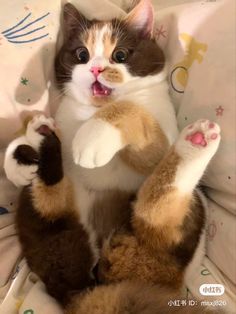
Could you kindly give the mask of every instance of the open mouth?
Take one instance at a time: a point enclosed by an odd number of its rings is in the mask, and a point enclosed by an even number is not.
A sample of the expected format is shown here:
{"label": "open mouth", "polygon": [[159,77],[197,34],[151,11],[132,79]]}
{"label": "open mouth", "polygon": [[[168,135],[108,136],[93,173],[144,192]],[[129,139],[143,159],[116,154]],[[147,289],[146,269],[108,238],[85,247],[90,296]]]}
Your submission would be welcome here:
{"label": "open mouth", "polygon": [[92,90],[93,96],[108,96],[112,93],[112,89],[104,85],[97,81],[95,81],[92,85]]}

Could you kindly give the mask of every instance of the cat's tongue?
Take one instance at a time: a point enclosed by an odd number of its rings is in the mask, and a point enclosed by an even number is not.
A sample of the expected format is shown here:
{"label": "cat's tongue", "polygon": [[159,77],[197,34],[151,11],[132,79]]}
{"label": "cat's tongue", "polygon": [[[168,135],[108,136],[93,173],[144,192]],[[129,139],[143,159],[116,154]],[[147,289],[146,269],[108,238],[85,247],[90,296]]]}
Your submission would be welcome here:
{"label": "cat's tongue", "polygon": [[100,83],[100,82],[97,81],[92,84],[92,88],[93,96],[109,96],[111,94],[112,90],[112,89],[107,87]]}

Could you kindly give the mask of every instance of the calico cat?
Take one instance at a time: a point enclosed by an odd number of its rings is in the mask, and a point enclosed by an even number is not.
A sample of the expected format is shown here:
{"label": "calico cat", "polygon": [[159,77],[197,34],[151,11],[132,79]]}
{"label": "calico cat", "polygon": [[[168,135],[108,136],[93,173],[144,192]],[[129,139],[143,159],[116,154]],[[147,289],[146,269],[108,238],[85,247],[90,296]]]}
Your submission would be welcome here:
{"label": "calico cat", "polygon": [[[62,161],[60,141],[57,136],[53,120],[40,115],[33,118],[28,124],[25,135],[15,141],[12,145],[21,142],[14,150],[14,157],[18,163],[27,166],[38,164],[36,176],[28,186],[23,189],[20,196],[16,219],[17,227],[24,254],[30,267],[46,285],[47,291],[63,305],[67,314],[134,313],[160,314],[169,313],[168,301],[181,298],[180,289],[182,285],[184,272],[198,241],[204,218],[196,205],[194,198],[194,189],[210,160],[216,151],[220,141],[219,126],[207,120],[200,120],[184,129],[176,142],[140,188],[132,211],[131,230],[114,234],[108,243],[102,249],[101,260],[98,265],[98,277],[108,285],[93,287],[94,283],[92,271],[96,259],[90,244],[88,234],[80,222],[79,210],[74,201],[75,192],[69,179],[64,175]],[[208,313],[207,309],[198,306],[194,308],[176,308],[175,313]]]}
{"label": "calico cat", "polygon": [[[210,129],[208,120],[194,127],[197,135],[207,146],[205,150],[195,149],[208,157],[200,161],[192,160],[190,155],[196,151],[181,138],[180,142],[186,151],[169,150],[178,134],[174,110],[169,97],[166,79],[164,55],[153,38],[153,9],[150,0],[141,0],[137,6],[124,18],[104,22],[86,19],[70,3],[64,7],[64,43],[60,50],[56,59],[56,77],[64,93],[63,98],[56,115],[56,122],[61,132],[63,166],[66,176],[71,180],[74,191],[74,209],[78,209],[79,221],[89,237],[88,242],[94,255],[98,260],[97,247],[102,248],[102,258],[98,268],[98,275],[101,280],[106,282],[137,278],[179,288],[182,284],[184,272],[196,249],[204,223],[204,212],[200,203],[192,197],[193,191],[217,146],[204,140],[206,133],[215,131],[217,144],[219,139],[217,125]],[[26,165],[18,162],[14,151],[18,145],[25,144],[23,139],[18,139],[8,147],[5,160],[5,168],[8,178],[18,185],[27,185],[37,177],[38,164]],[[126,231],[110,237],[111,233],[121,229]],[[140,187],[134,207],[131,206]],[[112,239],[107,244],[103,242],[108,238]]]}

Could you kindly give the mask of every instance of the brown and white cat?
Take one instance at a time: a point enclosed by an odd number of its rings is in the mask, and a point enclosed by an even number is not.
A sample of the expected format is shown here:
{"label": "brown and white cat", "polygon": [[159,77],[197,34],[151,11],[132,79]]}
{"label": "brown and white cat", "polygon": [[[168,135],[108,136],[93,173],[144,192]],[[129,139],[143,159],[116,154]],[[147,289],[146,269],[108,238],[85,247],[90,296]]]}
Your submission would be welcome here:
{"label": "brown and white cat", "polygon": [[[160,314],[169,313],[168,302],[181,298],[180,288],[183,282],[184,272],[198,242],[204,219],[204,213],[194,197],[194,189],[207,165],[217,149],[220,139],[219,126],[206,120],[200,120],[184,129],[176,142],[140,188],[132,210],[131,228],[113,235],[107,245],[103,246],[98,271],[98,277],[109,284],[94,288],[92,271],[96,257],[89,242],[89,236],[80,221],[79,210],[75,201],[76,192],[70,179],[64,175],[62,161],[61,146],[52,120],[40,115],[34,117],[28,124],[25,135],[20,138],[25,141],[14,150],[14,157],[20,165],[38,165],[38,170],[32,183],[24,188],[20,196],[16,219],[17,226],[24,255],[30,267],[44,282],[48,292],[62,304],[68,314],[135,313]],[[176,313],[208,313],[207,309],[199,306],[194,308],[175,309]]]}
{"label": "brown and white cat", "polygon": [[[176,286],[182,282],[183,272],[190,261],[198,244],[204,221],[204,214],[201,206],[191,208],[192,193],[214,152],[205,148],[203,161],[189,158],[190,167],[184,151],[179,154],[167,153],[177,137],[177,126],[174,110],[169,97],[164,66],[165,61],[163,53],[152,37],[153,19],[153,9],[149,0],[141,0],[125,19],[116,19],[108,22],[90,21],[83,16],[70,4],[66,5],[64,11],[64,23],[65,35],[64,42],[56,61],[56,72],[57,78],[65,93],[56,116],[56,122],[61,132],[62,148],[65,174],[70,178],[75,191],[75,204],[79,211],[80,222],[87,231],[90,237],[89,242],[93,251],[94,257],[99,255],[96,248],[115,230],[125,227],[131,232],[130,238],[123,234],[114,237],[102,253],[103,258],[99,271],[101,278],[108,281],[130,278],[133,260],[129,253],[130,245],[134,247],[135,256],[141,258],[135,275],[144,274],[145,258],[150,258],[149,264],[153,266],[158,262],[169,272],[163,273],[163,268],[159,269],[165,276],[158,276],[158,270],[153,274],[154,281],[165,283],[176,282]],[[8,178],[18,185],[28,185],[37,177],[38,166],[34,164],[26,165],[18,162],[15,155],[16,148],[21,144],[31,144],[22,137],[10,144],[6,152],[5,167]],[[154,240],[155,247],[160,249],[159,259],[151,257],[144,241],[135,237],[137,228],[141,228],[146,240],[146,225],[150,224],[148,232],[156,228],[156,213],[160,218],[160,234]],[[197,127],[203,139],[208,128],[208,121]],[[145,214],[146,202],[151,202],[152,198],[156,205],[150,208],[151,216]],[[167,195],[172,183],[182,193],[172,193],[170,199]],[[130,204],[143,182],[134,210]],[[154,169],[160,162],[160,167],[164,167],[163,176],[157,177],[162,168]],[[125,268],[122,264],[127,257],[131,261]],[[151,273],[154,269],[150,267],[151,272],[147,274],[146,279],[152,277]],[[123,250],[123,239],[127,244],[127,250]],[[117,269],[120,259],[123,270]],[[122,260],[122,249],[126,258]],[[196,174],[189,174],[196,168]],[[140,252],[140,243],[144,244]],[[167,159],[162,160],[165,155]]]}

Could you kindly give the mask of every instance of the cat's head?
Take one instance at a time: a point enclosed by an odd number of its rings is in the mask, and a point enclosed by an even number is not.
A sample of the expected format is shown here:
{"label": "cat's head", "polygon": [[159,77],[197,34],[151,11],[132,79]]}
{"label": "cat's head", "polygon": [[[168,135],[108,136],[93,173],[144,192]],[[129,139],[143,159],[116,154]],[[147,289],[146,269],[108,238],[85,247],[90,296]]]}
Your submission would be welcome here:
{"label": "cat's head", "polygon": [[153,8],[150,0],[141,0],[137,6],[133,8],[125,18],[103,22],[95,20],[89,20],[79,13],[75,7],[69,3],[64,6],[64,43],[56,59],[56,75],[58,83],[64,88],[64,92],[71,94],[80,103],[99,107],[129,91],[129,85],[138,88],[142,88],[142,83],[149,81],[161,73],[164,67],[164,56],[162,51],[158,46],[153,37]]}

